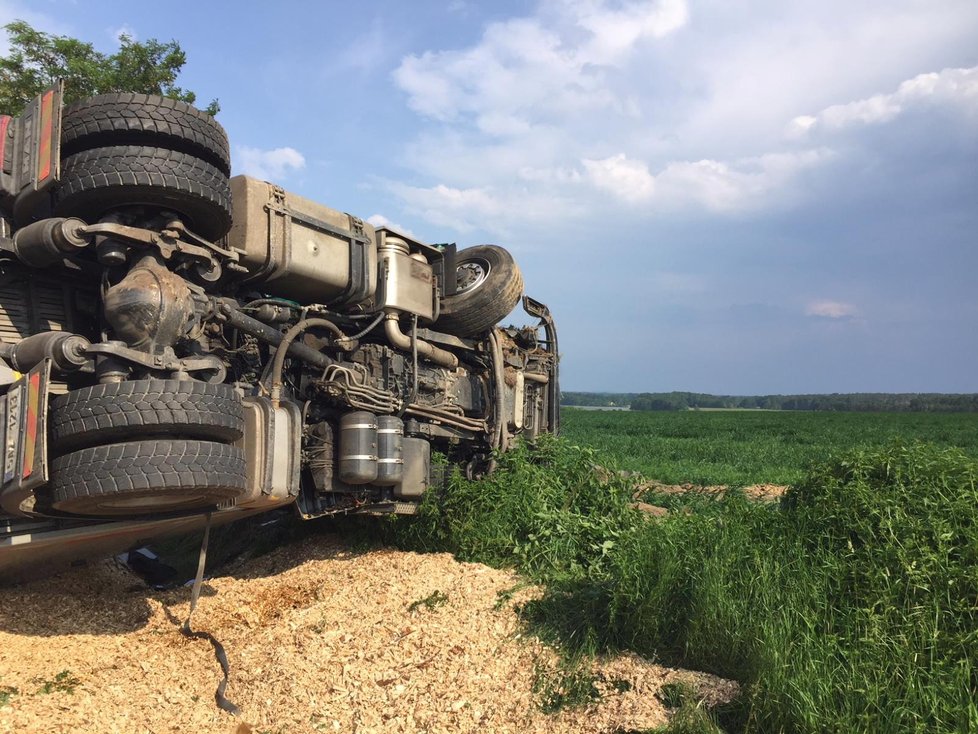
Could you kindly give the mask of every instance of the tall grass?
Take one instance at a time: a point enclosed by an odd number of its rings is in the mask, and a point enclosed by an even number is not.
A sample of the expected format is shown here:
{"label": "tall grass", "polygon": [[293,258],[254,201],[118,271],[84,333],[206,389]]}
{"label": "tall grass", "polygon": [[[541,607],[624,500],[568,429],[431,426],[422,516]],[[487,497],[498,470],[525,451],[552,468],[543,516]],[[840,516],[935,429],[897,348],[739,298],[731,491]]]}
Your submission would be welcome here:
{"label": "tall grass", "polygon": [[562,433],[573,443],[589,446],[615,458],[621,468],[640,472],[648,477],[669,483],[732,484],[776,483],[793,485],[804,479],[809,464],[856,446],[884,446],[896,438],[906,441],[922,440],[943,446],[960,448],[978,459],[978,414],[900,413],[853,413],[786,411],[737,411],[629,412],[568,410],[562,411]]}
{"label": "tall grass", "polygon": [[812,469],[779,506],[754,504],[735,492],[696,510],[651,522],[628,506],[631,490],[625,479],[595,470],[593,454],[560,441],[546,440],[533,450],[523,447],[501,458],[502,471],[475,484],[455,478],[440,497],[431,498],[418,519],[393,524],[395,543],[415,548],[452,550],[462,558],[516,567],[547,587],[543,598],[525,607],[526,618],[542,634],[561,640],[574,655],[621,648],[738,679],[745,693],[722,717],[727,728],[751,732],[895,731],[972,731],[978,728],[978,462],[957,450],[917,444],[894,444],[882,449],[851,452],[841,459]]}

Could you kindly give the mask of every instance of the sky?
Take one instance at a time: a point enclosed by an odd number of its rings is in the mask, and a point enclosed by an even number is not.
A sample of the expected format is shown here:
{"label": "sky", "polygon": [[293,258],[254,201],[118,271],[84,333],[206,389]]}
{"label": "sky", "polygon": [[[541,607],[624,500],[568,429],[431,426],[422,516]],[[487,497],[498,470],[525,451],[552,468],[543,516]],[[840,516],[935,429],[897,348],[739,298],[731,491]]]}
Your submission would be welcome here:
{"label": "sky", "polygon": [[522,268],[529,295],[549,305],[558,322],[563,390],[629,392],[678,390],[730,394],[846,392],[978,392],[978,3],[973,0],[761,0],[736,4],[717,0],[474,2],[468,0],[250,3],[246,2],[0,0],[0,22],[23,18],[42,30],[85,39],[106,53],[116,49],[119,35],[179,42],[189,59],[178,82],[205,103],[217,97],[232,146],[234,172],[261,177],[323,204],[402,229],[426,242],[493,243],[509,248]]}

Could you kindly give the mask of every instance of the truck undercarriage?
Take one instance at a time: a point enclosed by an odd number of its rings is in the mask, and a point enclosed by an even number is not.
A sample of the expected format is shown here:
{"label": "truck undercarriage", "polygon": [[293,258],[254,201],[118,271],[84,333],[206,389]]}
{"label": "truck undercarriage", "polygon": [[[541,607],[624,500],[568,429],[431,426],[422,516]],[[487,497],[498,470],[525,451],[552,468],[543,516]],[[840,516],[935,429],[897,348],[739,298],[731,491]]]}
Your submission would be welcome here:
{"label": "truck undercarriage", "polygon": [[[230,174],[226,133],[212,118],[178,101],[143,95],[101,95],[62,109],[57,86],[18,118],[0,117],[0,401],[2,468],[0,495],[0,573],[64,556],[125,549],[156,534],[189,531],[209,515],[222,522],[293,503],[303,518],[351,512],[412,512],[443,468],[435,453],[473,478],[492,470],[494,456],[518,438],[558,431],[558,355],[555,325],[546,307],[523,295],[523,279],[509,252],[496,246],[431,245],[286,192],[275,184]],[[537,325],[502,328],[496,325],[521,302]]]}

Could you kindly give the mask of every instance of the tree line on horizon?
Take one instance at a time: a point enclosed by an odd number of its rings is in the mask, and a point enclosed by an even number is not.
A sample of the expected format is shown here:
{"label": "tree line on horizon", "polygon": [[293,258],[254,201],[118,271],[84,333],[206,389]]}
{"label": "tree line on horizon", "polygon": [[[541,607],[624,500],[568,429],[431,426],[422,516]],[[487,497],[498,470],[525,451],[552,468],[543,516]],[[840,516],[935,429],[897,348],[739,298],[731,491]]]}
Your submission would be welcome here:
{"label": "tree line on horizon", "polygon": [[703,409],[788,410],[856,412],[978,412],[978,394],[910,393],[846,393],[737,396],[674,391],[655,393],[613,393],[561,392],[561,406],[626,407],[635,411],[677,411]]}

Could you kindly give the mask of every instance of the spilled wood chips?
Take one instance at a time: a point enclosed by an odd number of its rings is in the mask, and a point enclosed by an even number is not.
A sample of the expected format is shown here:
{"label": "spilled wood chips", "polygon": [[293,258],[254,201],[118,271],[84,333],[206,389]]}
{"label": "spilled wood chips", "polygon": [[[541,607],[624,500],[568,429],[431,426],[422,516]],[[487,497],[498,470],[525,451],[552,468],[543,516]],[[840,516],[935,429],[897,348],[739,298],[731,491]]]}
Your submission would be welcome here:
{"label": "spilled wood chips", "polygon": [[233,670],[227,696],[242,708],[238,718],[217,709],[213,699],[220,672],[208,641],[183,638],[177,626],[188,611],[189,588],[153,593],[127,572],[104,562],[25,586],[0,589],[0,732],[221,732],[227,734],[309,732],[608,732],[646,729],[667,723],[669,713],[655,695],[664,683],[688,681],[710,702],[730,700],[737,685],[708,675],[668,669],[630,655],[599,663],[601,699],[586,706],[547,714],[541,710],[540,675],[557,667],[556,653],[525,633],[513,607],[536,593],[530,588],[507,595],[520,581],[514,573],[458,562],[446,554],[423,555],[392,551],[352,552],[327,536],[279,549],[206,582],[193,627],[213,633],[225,646]]}

